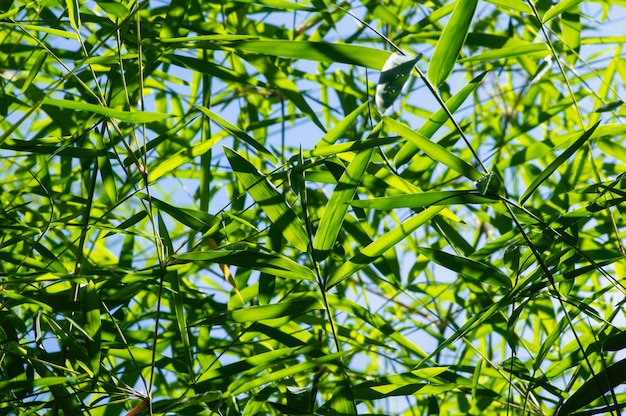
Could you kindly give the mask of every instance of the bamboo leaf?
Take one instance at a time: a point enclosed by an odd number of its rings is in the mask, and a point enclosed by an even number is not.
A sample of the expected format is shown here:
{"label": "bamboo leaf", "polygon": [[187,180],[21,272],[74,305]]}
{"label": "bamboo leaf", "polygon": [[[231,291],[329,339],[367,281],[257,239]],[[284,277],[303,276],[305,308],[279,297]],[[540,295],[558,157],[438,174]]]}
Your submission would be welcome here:
{"label": "bamboo leaf", "polygon": [[184,262],[211,262],[220,264],[229,264],[235,266],[259,271],[264,273],[290,279],[301,280],[315,281],[315,275],[309,268],[299,264],[292,260],[284,256],[277,254],[266,253],[243,250],[214,250],[210,251],[191,252],[172,256],[175,258]]}
{"label": "bamboo leaf", "polygon": [[404,195],[357,200],[349,202],[350,205],[362,208],[369,208],[383,210],[387,210],[401,208],[410,208],[414,209],[421,208],[432,205],[441,205],[446,206],[456,204],[484,204],[497,202],[498,198],[482,194],[475,191],[467,190],[469,191],[450,191],[428,192]]}
{"label": "bamboo leaf", "polygon": [[303,41],[273,40],[243,40],[241,41],[224,43],[225,46],[246,52],[257,53],[288,58],[303,59],[322,62],[337,63],[337,62],[366,67],[377,70],[381,69],[391,53],[387,51],[356,45],[321,42]]}
{"label": "bamboo leaf", "polygon": [[316,259],[320,261],[326,258],[330,253],[340,231],[349,206],[348,204],[354,197],[371,158],[373,152],[373,148],[369,148],[361,151],[354,157],[339,180],[328,202],[324,208],[315,237],[313,244],[313,249],[316,250]]}
{"label": "bamboo leaf", "polygon": [[378,110],[381,115],[386,113],[400,93],[403,87],[409,78],[410,74],[421,55],[411,56],[406,56],[393,53],[385,63],[381,71],[380,78],[376,88],[375,96],[375,100]]}
{"label": "bamboo leaf", "polygon": [[90,368],[93,373],[93,386],[97,381],[100,367],[101,355],[101,321],[100,300],[98,296],[96,287],[94,281],[90,280],[87,285],[83,287],[83,308],[85,315],[85,323],[83,328],[89,337],[86,343],[87,352],[89,357]]}
{"label": "bamboo leaf", "polygon": [[466,162],[462,160],[438,144],[431,141],[426,137],[419,133],[414,131],[405,125],[395,120],[388,117],[384,117],[384,123],[407,140],[411,141],[415,146],[435,161],[443,164],[453,170],[474,181],[480,180],[484,175]]}
{"label": "bamboo leaf", "polygon": [[225,148],[225,152],[230,163],[237,177],[247,191],[275,225],[281,229],[285,238],[298,249],[302,251],[307,251],[309,240],[306,232],[304,228],[294,212],[287,204],[283,196],[266,177],[262,174],[248,161],[240,155],[231,149]]}
{"label": "bamboo leaf", "polygon": [[410,219],[399,225],[362,249],[353,257],[347,262],[342,265],[331,275],[326,283],[326,287],[329,288],[334,286],[370,264],[376,260],[388,250],[401,241],[440,212],[444,207],[430,207],[410,218]]}
{"label": "bamboo leaf", "polygon": [[344,376],[337,384],[329,401],[324,404],[318,411],[322,414],[328,416],[354,416],[358,415],[353,392],[348,378]]}
{"label": "bamboo leaf", "polygon": [[560,1],[555,4],[549,9],[545,13],[542,17],[542,22],[544,24],[558,15],[561,14],[571,8],[574,7],[583,2],[583,0],[563,0],[565,1]]}
{"label": "bamboo leaf", "polygon": [[325,128],[298,88],[287,76],[282,70],[268,60],[267,58],[254,55],[246,56],[246,60],[251,64],[265,76],[270,86],[276,88],[315,123],[321,130],[325,132]]}
{"label": "bamboo leaf", "polygon": [[496,50],[470,56],[459,60],[460,63],[477,62],[481,62],[502,59],[512,58],[520,56],[532,56],[537,58],[541,58],[546,56],[550,56],[550,50],[547,44],[542,43],[538,44],[534,43],[529,43],[527,44],[521,44]]}
{"label": "bamboo leaf", "polygon": [[599,121],[589,129],[582,133],[578,139],[545,168],[535,179],[520,198],[520,203],[524,204],[543,182],[557,170],[562,164],[566,162],[568,158],[572,156],[585,142],[591,138],[594,132],[601,122]]}
{"label": "bamboo leaf", "polygon": [[[487,72],[483,72],[460,90],[452,97],[446,101],[446,106],[453,114],[476,89],[483,79]],[[449,119],[444,109],[440,109],[430,117],[417,131],[417,133],[429,139],[433,136],[442,125]],[[395,156],[394,161],[395,165],[399,167],[405,164],[419,151],[419,147],[411,141],[407,141],[402,147]]]}
{"label": "bamboo leaf", "polygon": [[626,382],[626,359],[621,360],[612,364],[590,378],[571,395],[555,413],[556,416],[563,416],[568,415],[597,399],[601,398],[605,394],[611,390]]}
{"label": "bamboo leaf", "polygon": [[457,0],[455,8],[438,41],[429,64],[427,75],[429,80],[435,87],[439,87],[448,78],[452,71],[462,47],[469,32],[469,27],[479,0]]}
{"label": "bamboo leaf", "polygon": [[84,111],[105,116],[127,122],[138,123],[138,124],[155,122],[164,120],[173,116],[168,114],[140,111],[126,111],[118,110],[98,105],[77,101],[62,99],[45,98],[42,104],[62,108],[64,108],[79,111]]}
{"label": "bamboo leaf", "polygon": [[80,8],[80,4],[79,0],[67,0],[65,1],[70,22],[71,25],[77,33],[80,32],[81,24]]}
{"label": "bamboo leaf", "polygon": [[[242,141],[266,156],[270,161],[275,162],[277,161],[276,157],[264,146],[259,142],[250,136],[238,127],[229,122],[218,115],[208,108],[203,106],[194,106],[197,108],[213,121],[229,132],[235,137]],[[208,144],[204,145],[208,147]]]}
{"label": "bamboo leaf", "polygon": [[[366,109],[368,108],[369,104],[368,102],[364,102],[358,107],[346,116],[329,131],[324,135],[316,145],[316,149],[321,151],[327,148],[335,143],[355,121],[360,114]],[[354,142],[355,144],[360,142]]]}
{"label": "bamboo leaf", "polygon": [[487,264],[483,263],[467,258],[450,254],[443,251],[420,247],[418,252],[439,265],[469,278],[479,284],[484,283],[500,287],[511,288],[512,284],[511,279],[494,267]]}
{"label": "bamboo leaf", "polygon": [[323,305],[318,297],[314,296],[309,296],[294,300],[284,300],[279,303],[275,304],[253,306],[243,309],[239,309],[203,319],[193,324],[193,326],[204,325],[221,325],[232,322],[238,323],[257,322],[274,319],[283,318],[293,318],[305,314],[310,311],[324,309]]}

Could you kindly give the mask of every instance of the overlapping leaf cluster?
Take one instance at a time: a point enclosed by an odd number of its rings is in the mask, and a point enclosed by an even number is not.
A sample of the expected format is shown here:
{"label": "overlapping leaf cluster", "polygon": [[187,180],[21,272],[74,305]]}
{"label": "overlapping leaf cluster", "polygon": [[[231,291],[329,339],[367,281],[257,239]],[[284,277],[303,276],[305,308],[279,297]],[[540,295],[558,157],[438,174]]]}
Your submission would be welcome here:
{"label": "overlapping leaf cluster", "polygon": [[[489,0],[346,2],[268,0],[137,2],[4,2],[0,10],[0,359],[0,412],[4,414],[127,415],[150,414],[304,414],[327,415],[384,414],[618,414],[626,399],[624,388],[624,249],[625,151],[623,37],[614,29],[615,16],[625,13],[623,2]],[[416,66],[396,72],[392,61]]]}

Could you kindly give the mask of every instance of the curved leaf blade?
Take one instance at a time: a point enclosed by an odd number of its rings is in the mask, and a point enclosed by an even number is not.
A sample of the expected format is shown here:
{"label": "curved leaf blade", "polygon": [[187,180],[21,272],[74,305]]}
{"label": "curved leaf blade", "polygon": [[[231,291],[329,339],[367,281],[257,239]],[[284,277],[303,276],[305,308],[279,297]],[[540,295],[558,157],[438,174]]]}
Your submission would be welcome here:
{"label": "curved leaf blade", "polygon": [[[483,79],[487,72],[484,72],[476,77],[460,90],[452,97],[446,101],[446,106],[453,114],[476,89]],[[431,138],[434,134],[448,119],[445,110],[440,109],[430,117],[416,132],[427,138]],[[394,162],[397,167],[404,165],[419,151],[419,146],[410,141],[403,145],[394,158]]]}
{"label": "curved leaf blade", "polygon": [[568,415],[599,398],[609,391],[626,382],[626,359],[622,359],[596,374],[589,379],[570,396],[557,411],[554,415],[559,416]]}
{"label": "curved leaf blade", "polygon": [[305,230],[295,213],[288,205],[283,196],[268,179],[265,175],[261,174],[251,163],[238,153],[228,148],[223,148],[235,174],[244,187],[273,223],[280,227],[285,238],[298,249],[306,252],[309,244],[309,239]]}
{"label": "curved leaf blade", "polygon": [[384,123],[403,137],[410,141],[419,149],[435,161],[440,162],[464,176],[474,181],[481,179],[484,175],[466,162],[456,156],[437,143],[431,141],[426,137],[419,133],[414,131],[405,125],[395,120],[388,117],[384,117]]}
{"label": "curved leaf blade", "polygon": [[512,283],[510,278],[494,267],[487,264],[483,263],[467,258],[450,254],[442,251],[422,247],[418,247],[418,252],[437,264],[443,267],[458,273],[466,277],[479,283],[483,282],[492,285],[500,287],[512,288]]}
{"label": "curved leaf blade", "polygon": [[377,70],[383,67],[384,64],[391,54],[387,51],[357,45],[322,42],[279,40],[244,40],[240,41],[224,43],[225,46],[246,52],[257,53],[288,58],[303,59],[321,62],[340,63],[362,66]]}
{"label": "curved leaf blade", "polygon": [[477,6],[478,0],[457,0],[457,4],[438,41],[429,64],[427,75],[431,83],[437,88],[448,78],[452,71],[462,47],[469,32],[469,27]]}
{"label": "curved leaf blade", "polygon": [[524,204],[546,179],[553,174],[556,169],[560,166],[582,146],[585,142],[591,138],[594,132],[601,122],[599,121],[583,133],[579,138],[544,169],[541,173],[531,184],[523,194],[520,199],[520,203]]}
{"label": "curved leaf blade", "polygon": [[246,268],[281,277],[290,279],[316,281],[314,273],[309,269],[282,255],[250,251],[246,250],[211,250],[213,251],[191,252],[178,255],[172,257],[185,262],[212,262],[222,264],[227,264],[239,267]]}
{"label": "curved leaf blade", "polygon": [[316,255],[317,260],[325,259],[330,253],[339,233],[346,214],[349,207],[348,203],[353,199],[371,158],[374,149],[370,148],[361,151],[355,156],[348,166],[339,180],[330,198],[323,211],[313,245]]}
{"label": "curved leaf blade", "polygon": [[362,208],[369,208],[381,210],[387,210],[399,208],[410,208],[415,209],[433,205],[442,205],[446,206],[456,204],[481,204],[498,202],[498,198],[480,194],[479,192],[467,190],[469,191],[446,191],[428,192],[394,196],[351,201],[350,205]]}
{"label": "curved leaf blade", "polygon": [[391,248],[443,210],[444,206],[434,206],[426,209],[407,220],[368,245],[352,258],[337,269],[329,278],[326,284],[327,289],[334,286],[358,271],[366,267]]}
{"label": "curved leaf blade", "polygon": [[138,123],[139,124],[160,121],[174,116],[162,113],[139,111],[126,111],[114,109],[99,105],[63,99],[54,99],[48,97],[43,100],[42,104],[66,109],[89,112],[126,122]]}
{"label": "curved leaf blade", "polygon": [[409,78],[410,74],[421,55],[411,56],[406,56],[393,53],[385,63],[381,71],[380,78],[376,88],[375,99],[376,105],[378,110],[381,115],[387,112],[400,93],[403,87]]}

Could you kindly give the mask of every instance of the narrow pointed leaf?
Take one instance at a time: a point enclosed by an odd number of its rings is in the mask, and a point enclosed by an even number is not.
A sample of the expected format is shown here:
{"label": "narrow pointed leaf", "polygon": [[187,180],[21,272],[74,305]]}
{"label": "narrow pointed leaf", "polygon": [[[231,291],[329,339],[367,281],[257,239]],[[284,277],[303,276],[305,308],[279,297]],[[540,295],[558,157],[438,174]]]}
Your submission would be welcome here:
{"label": "narrow pointed leaf", "polygon": [[276,371],[264,373],[262,376],[254,378],[251,380],[243,379],[239,379],[229,386],[229,392],[233,395],[237,395],[249,391],[278,380],[288,379],[299,374],[304,374],[327,363],[338,361],[345,353],[340,351],[339,353],[329,354],[313,359],[309,359],[294,365],[290,365]]}
{"label": "narrow pointed leaf", "polygon": [[86,343],[86,347],[90,362],[90,368],[94,375],[93,377],[94,381],[97,380],[100,366],[101,348],[101,323],[100,302],[94,282],[91,279],[83,289],[83,305],[85,317],[85,324],[83,328],[90,338]]}
{"label": "narrow pointed leaf", "polygon": [[354,396],[349,380],[344,376],[338,383],[329,401],[324,404],[318,411],[320,413],[327,416],[357,416],[357,411]]}
{"label": "narrow pointed leaf", "polygon": [[164,120],[173,116],[168,114],[142,111],[126,111],[114,109],[94,104],[70,100],[62,99],[45,98],[42,104],[79,111],[84,111],[93,113],[120,120],[121,121],[136,123],[147,123]]}
{"label": "narrow pointed leaf", "polygon": [[80,4],[79,0],[65,0],[66,5],[68,14],[70,21],[71,26],[77,31],[75,32],[80,32],[81,27]]}
{"label": "narrow pointed leaf", "polygon": [[547,178],[553,174],[555,170],[559,168],[562,164],[566,162],[568,158],[574,154],[585,142],[591,138],[594,132],[601,122],[599,121],[585,132],[569,147],[544,169],[541,173],[529,186],[520,199],[520,203],[524,204],[528,199]]}
{"label": "narrow pointed leaf", "polygon": [[438,144],[429,140],[429,139],[418,132],[414,131],[405,125],[395,120],[388,117],[384,117],[384,123],[403,137],[410,141],[418,148],[435,161],[442,163],[451,169],[476,182],[484,176],[482,173]]}
{"label": "narrow pointed leaf", "polygon": [[238,139],[249,145],[269,158],[270,161],[276,162],[275,156],[264,146],[241,129],[221,117],[208,108],[203,106],[194,106],[197,108],[213,121],[232,134]]}
{"label": "narrow pointed leaf", "polygon": [[350,205],[362,208],[370,208],[382,210],[386,210],[400,208],[410,208],[414,209],[434,205],[442,205],[444,206],[456,204],[481,204],[498,202],[498,198],[482,195],[478,192],[469,190],[467,191],[448,191],[428,192],[394,196],[351,201]]}
{"label": "narrow pointed leaf", "polygon": [[[476,77],[460,90],[452,97],[446,101],[446,106],[453,114],[476,89],[483,79],[487,72],[484,72]],[[430,117],[416,132],[430,139],[434,134],[448,119],[445,110],[440,109]],[[394,162],[397,167],[404,165],[419,151],[419,146],[410,141],[403,145],[394,158]]]}
{"label": "narrow pointed leaf", "polygon": [[527,43],[499,49],[483,53],[470,56],[459,60],[460,63],[473,62],[480,62],[503,59],[521,56],[534,56],[538,58],[542,57],[549,56],[550,52],[548,45],[541,43],[538,44],[534,43]]}
{"label": "narrow pointed leaf", "polygon": [[417,345],[395,329],[393,325],[378,314],[374,313],[370,310],[348,299],[332,294],[328,294],[327,297],[332,309],[343,311],[352,316],[356,317],[381,332],[387,338],[418,357],[423,358],[428,355]]}
{"label": "narrow pointed leaf", "polygon": [[315,237],[313,247],[316,252],[317,261],[327,258],[335,242],[340,231],[346,214],[349,207],[348,203],[353,199],[359,185],[371,158],[373,152],[373,148],[369,148],[361,151],[355,156],[348,166],[339,180],[330,198],[323,211]]}
{"label": "narrow pointed leaf", "polygon": [[242,250],[213,250],[211,251],[191,252],[172,256],[175,258],[184,262],[210,262],[222,264],[228,264],[239,267],[246,268],[281,277],[290,279],[315,281],[315,275],[310,269],[282,255]]}
{"label": "narrow pointed leaf", "polygon": [[554,3],[556,4],[546,11],[542,18],[542,22],[545,23],[562,13],[573,7],[574,7],[583,2],[585,0],[565,0]]}
{"label": "narrow pointed leaf", "polygon": [[300,299],[292,300],[285,300],[276,304],[252,306],[244,309],[239,309],[204,319],[194,324],[194,326],[207,324],[214,325],[220,325],[233,322],[238,323],[257,322],[265,320],[299,316],[313,310],[322,310],[324,307],[319,297],[313,296],[308,296]]}
{"label": "narrow pointed leaf", "polygon": [[356,45],[319,42],[280,40],[243,40],[241,41],[224,43],[224,45],[231,48],[247,52],[257,53],[288,58],[301,59],[323,62],[337,63],[337,62],[367,67],[376,70],[381,69],[391,53],[387,51]]}
{"label": "narrow pointed leaf", "polygon": [[193,359],[191,346],[186,317],[184,301],[184,297],[181,291],[181,287],[180,282],[181,278],[177,271],[173,270],[167,272],[165,277],[172,290],[170,294],[180,338],[184,347],[183,350],[187,353],[180,359],[185,359],[189,373],[193,367]]}
{"label": "narrow pointed leaf", "polygon": [[227,157],[237,177],[247,191],[257,203],[273,223],[280,227],[286,239],[298,249],[302,251],[307,251],[309,241],[306,231],[294,212],[287,204],[283,196],[268,179],[265,175],[261,174],[250,162],[234,151],[228,148],[224,148]]}
{"label": "narrow pointed leaf", "polygon": [[403,87],[409,78],[410,74],[421,55],[411,56],[406,56],[395,53],[393,53],[386,62],[381,71],[380,78],[376,88],[375,99],[378,111],[381,115],[387,112],[400,93]]}
{"label": "narrow pointed leaf", "polygon": [[438,41],[429,64],[427,76],[430,81],[435,87],[439,87],[450,75],[469,31],[470,24],[477,6],[478,0],[457,0],[455,8]]}
{"label": "narrow pointed leaf", "polygon": [[365,247],[357,254],[337,269],[330,277],[327,283],[327,288],[334,286],[370,264],[376,260],[388,250],[401,241],[440,212],[445,207],[441,206],[436,206],[427,208],[396,227]]}
{"label": "narrow pointed leaf", "polygon": [[623,359],[607,367],[590,378],[570,396],[556,412],[556,416],[563,416],[568,415],[597,399],[598,399],[611,390],[626,382],[626,359]]}
{"label": "narrow pointed leaf", "polygon": [[458,273],[471,279],[478,283],[485,283],[501,287],[511,288],[512,284],[511,279],[496,268],[487,264],[463,257],[454,255],[438,250],[420,247],[418,252],[437,264],[448,269]]}
{"label": "narrow pointed leaf", "polygon": [[323,132],[325,128],[298,88],[287,76],[282,70],[272,63],[266,57],[255,55],[250,56],[246,56],[246,60],[265,76],[270,86],[276,88],[299,109],[302,113],[307,115]]}
{"label": "narrow pointed leaf", "polygon": [[316,149],[324,149],[329,146],[334,144],[345,132],[354,122],[357,118],[364,110],[368,108],[369,102],[364,102],[358,107],[349,114],[342,119],[338,124],[325,134],[322,138],[316,145]]}

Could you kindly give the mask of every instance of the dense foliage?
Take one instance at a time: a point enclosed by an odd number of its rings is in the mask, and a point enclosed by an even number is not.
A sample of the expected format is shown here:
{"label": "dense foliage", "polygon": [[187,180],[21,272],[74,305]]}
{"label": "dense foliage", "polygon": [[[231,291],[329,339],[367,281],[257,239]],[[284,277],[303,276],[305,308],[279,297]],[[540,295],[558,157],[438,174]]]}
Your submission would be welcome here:
{"label": "dense foliage", "polygon": [[626,60],[623,56],[626,1],[468,0],[326,2],[322,0],[120,1],[0,1],[0,414],[176,415],[293,414],[340,415],[370,414],[435,415],[619,414],[626,401],[625,259],[626,125],[622,123]]}

